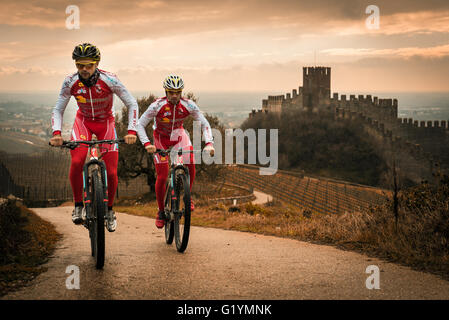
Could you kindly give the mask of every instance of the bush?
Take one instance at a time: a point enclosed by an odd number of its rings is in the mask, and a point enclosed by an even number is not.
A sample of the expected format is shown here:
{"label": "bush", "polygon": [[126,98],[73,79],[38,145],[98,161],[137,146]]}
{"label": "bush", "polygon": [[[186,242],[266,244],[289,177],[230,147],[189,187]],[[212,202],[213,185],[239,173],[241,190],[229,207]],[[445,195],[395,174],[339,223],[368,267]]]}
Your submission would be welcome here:
{"label": "bush", "polygon": [[263,215],[266,214],[266,210],[261,206],[249,202],[244,205],[244,211],[250,215],[254,215],[259,214]]}
{"label": "bush", "polygon": [[361,125],[347,119],[335,120],[333,115],[328,113],[308,113],[298,110],[282,112],[281,114],[271,113],[266,114],[262,113],[248,119],[241,125],[242,131],[249,128],[260,129],[268,129],[275,128],[279,129],[279,168],[287,170],[303,169],[306,173],[353,181],[359,183],[376,186],[380,184],[382,174],[387,171],[387,166],[380,156],[375,151],[372,142],[368,140]]}
{"label": "bush", "polygon": [[15,253],[19,250],[20,245],[25,242],[29,241],[30,237],[30,233],[23,229],[29,220],[26,217],[22,216],[22,212],[19,206],[17,206],[15,200],[7,199],[0,205],[0,265],[4,265],[13,262]]}

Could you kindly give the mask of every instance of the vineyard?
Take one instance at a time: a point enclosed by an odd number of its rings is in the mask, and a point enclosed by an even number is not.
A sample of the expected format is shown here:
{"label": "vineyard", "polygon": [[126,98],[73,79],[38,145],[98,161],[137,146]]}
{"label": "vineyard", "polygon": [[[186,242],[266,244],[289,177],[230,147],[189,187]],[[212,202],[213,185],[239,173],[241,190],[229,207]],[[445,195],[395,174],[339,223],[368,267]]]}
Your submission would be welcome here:
{"label": "vineyard", "polygon": [[[43,153],[35,154],[12,154],[0,153],[0,163],[2,166],[2,193],[6,195],[10,193],[29,202],[36,203],[42,203],[68,201],[72,201],[72,192],[69,180],[70,155],[67,150],[51,149]],[[128,182],[119,181],[117,195],[131,197],[139,195],[148,191],[149,189],[143,176]],[[10,177],[8,180],[3,179],[3,177]]]}
{"label": "vineyard", "polygon": [[296,173],[279,170],[275,175],[259,175],[259,167],[247,165],[228,166],[227,181],[237,184],[259,189],[261,191],[270,194],[275,198],[308,211],[313,212],[329,214],[351,212],[370,209],[368,208],[378,205],[384,202],[386,193],[378,189],[370,187],[328,179],[321,179],[309,177],[304,177]]}
{"label": "vineyard", "polygon": [[[311,212],[328,213],[341,213],[367,209],[384,202],[386,193],[378,189],[334,180],[308,177],[304,177],[295,173],[280,170],[274,175],[260,175],[258,167],[247,165],[227,166],[226,180],[210,182],[199,181],[194,184],[193,193],[194,197],[200,200],[214,200],[232,204],[232,199],[237,199],[239,203],[251,200],[252,189],[256,189],[271,195],[275,198]],[[11,193],[29,202],[35,203],[45,202],[72,201],[72,193],[68,177],[70,162],[70,154],[65,150],[51,149],[43,153],[35,154],[8,154],[0,152],[1,175],[2,181],[1,190],[4,195]],[[117,198],[131,198],[150,192],[144,175],[126,182],[120,180],[117,193]]]}
{"label": "vineyard", "polygon": [[72,198],[70,185],[68,179],[68,172],[70,164],[70,157],[68,153],[58,150],[49,150],[45,152],[37,154],[12,154],[0,153],[0,161],[9,172],[14,184],[22,187],[22,193],[15,193],[15,196],[31,201],[63,200],[67,200]]}
{"label": "vineyard", "polygon": [[[2,197],[12,194],[25,200],[27,204],[39,206],[67,201],[72,201],[72,191],[68,177],[70,165],[70,153],[66,150],[50,149],[42,153],[28,154],[8,154],[0,151],[0,174],[1,182],[0,189]],[[197,179],[192,191],[195,198],[201,201],[211,201],[230,203],[234,198],[239,202],[252,200],[252,190],[227,183],[222,179],[218,181],[201,181]],[[134,199],[150,191],[146,178],[143,175],[128,181],[119,180],[116,199]]]}

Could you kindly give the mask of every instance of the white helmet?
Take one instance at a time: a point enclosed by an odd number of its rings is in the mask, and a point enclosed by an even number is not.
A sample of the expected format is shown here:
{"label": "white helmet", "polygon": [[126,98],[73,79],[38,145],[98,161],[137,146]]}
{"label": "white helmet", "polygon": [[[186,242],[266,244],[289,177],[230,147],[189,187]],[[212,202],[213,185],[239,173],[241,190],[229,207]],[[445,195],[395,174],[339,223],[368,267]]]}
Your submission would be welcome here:
{"label": "white helmet", "polygon": [[168,90],[182,90],[184,87],[184,83],[181,77],[180,77],[176,75],[170,75],[164,80],[163,85],[163,87]]}

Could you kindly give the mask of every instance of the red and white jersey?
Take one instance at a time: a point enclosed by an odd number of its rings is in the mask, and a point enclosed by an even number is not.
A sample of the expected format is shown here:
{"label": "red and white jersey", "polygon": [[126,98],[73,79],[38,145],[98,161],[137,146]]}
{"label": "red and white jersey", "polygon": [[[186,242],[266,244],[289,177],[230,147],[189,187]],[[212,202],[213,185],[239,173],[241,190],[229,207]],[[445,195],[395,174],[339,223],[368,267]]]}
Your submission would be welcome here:
{"label": "red and white jersey", "polygon": [[183,128],[183,120],[190,115],[192,116],[194,120],[201,122],[201,126],[204,138],[206,143],[213,143],[213,138],[210,125],[193,100],[182,98],[176,107],[169,103],[166,97],[158,99],[152,103],[142,115],[138,121],[137,132],[140,140],[144,145],[150,141],[146,133],[145,128],[152,119],[154,119],[153,130],[160,135],[170,137],[174,130]]}
{"label": "red and white jersey", "polygon": [[129,92],[115,75],[106,71],[99,69],[100,74],[96,84],[90,87],[86,87],[79,79],[78,73],[72,74],[65,78],[59,96],[58,100],[53,110],[51,119],[53,132],[61,131],[63,120],[63,114],[71,96],[75,97],[79,108],[77,112],[77,117],[82,117],[90,121],[105,122],[114,118],[113,101],[113,95],[114,93],[121,99],[128,109],[128,114],[129,120],[128,131],[137,132],[138,110],[138,105],[136,100]]}

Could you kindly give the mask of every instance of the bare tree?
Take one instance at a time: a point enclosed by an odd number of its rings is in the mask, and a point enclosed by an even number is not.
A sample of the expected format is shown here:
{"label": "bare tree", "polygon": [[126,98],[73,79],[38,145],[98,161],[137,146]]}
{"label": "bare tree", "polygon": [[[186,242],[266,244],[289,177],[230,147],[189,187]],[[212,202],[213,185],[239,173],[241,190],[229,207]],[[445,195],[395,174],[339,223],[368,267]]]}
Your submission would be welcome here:
{"label": "bare tree", "polygon": [[[156,180],[155,171],[153,160],[151,155],[147,153],[147,152],[143,145],[138,141],[137,143],[130,145],[121,145],[120,147],[118,169],[118,177],[127,182],[142,175],[146,176],[147,183],[151,192],[155,192],[155,184]],[[122,137],[127,134],[128,122],[127,110],[125,106],[122,110],[122,115],[117,122],[116,128],[118,136]],[[141,98],[137,100],[139,108],[139,115],[143,114],[149,105],[156,100],[156,96],[151,94],[146,98]],[[152,126],[147,126],[146,130],[148,137],[152,137],[153,133]]]}
{"label": "bare tree", "polygon": [[[148,154],[142,144],[138,140],[137,144],[120,146],[119,158],[118,173],[119,178],[128,181],[142,175],[146,176],[148,185],[151,192],[155,192],[156,175],[152,155]],[[215,164],[207,165],[203,163],[196,165],[197,176],[216,181],[224,176],[224,166]],[[127,111],[125,107],[122,110],[122,114],[117,123],[116,129],[119,136],[124,136],[127,132],[128,122]],[[137,100],[139,107],[139,114],[142,115],[151,103],[157,99],[155,95],[150,94],[148,98],[141,98]],[[220,122],[218,118],[207,114],[205,114],[206,119],[208,120],[212,128],[220,130],[222,134],[222,139],[224,139],[224,127]],[[184,127],[189,133],[191,138],[193,135],[193,121],[192,117],[188,117],[184,122]],[[146,132],[149,138],[153,136],[153,130],[151,125],[146,127]],[[189,92],[186,97],[196,102],[198,101],[194,94]],[[205,144],[203,140],[202,145],[202,150]]]}

